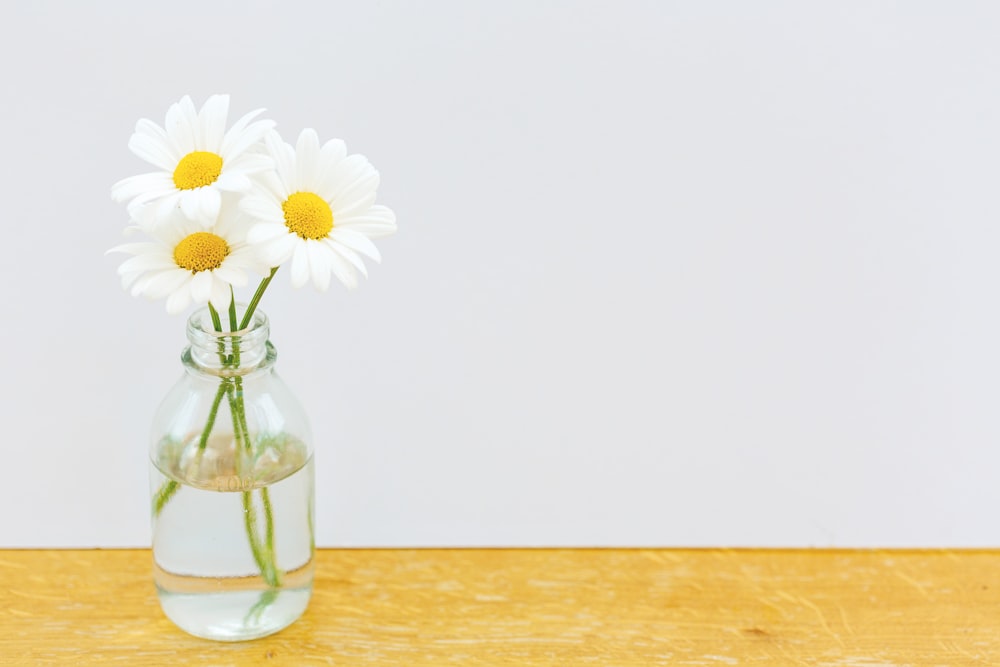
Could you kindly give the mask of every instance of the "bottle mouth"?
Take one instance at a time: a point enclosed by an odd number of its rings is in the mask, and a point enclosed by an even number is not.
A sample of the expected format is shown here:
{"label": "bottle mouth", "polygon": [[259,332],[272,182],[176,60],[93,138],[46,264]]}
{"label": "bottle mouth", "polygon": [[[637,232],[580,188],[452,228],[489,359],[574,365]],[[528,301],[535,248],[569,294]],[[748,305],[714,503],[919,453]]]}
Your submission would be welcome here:
{"label": "bottle mouth", "polygon": [[[255,311],[247,327],[233,331],[227,330],[230,324],[228,312],[218,313],[219,323],[223,331],[217,330],[210,309],[206,306],[195,311],[187,321],[187,337],[190,343],[191,356],[200,367],[214,369],[245,369],[255,366],[266,357],[269,332],[269,323],[266,314],[259,309]],[[246,304],[237,303],[236,310],[240,319],[246,308]]]}

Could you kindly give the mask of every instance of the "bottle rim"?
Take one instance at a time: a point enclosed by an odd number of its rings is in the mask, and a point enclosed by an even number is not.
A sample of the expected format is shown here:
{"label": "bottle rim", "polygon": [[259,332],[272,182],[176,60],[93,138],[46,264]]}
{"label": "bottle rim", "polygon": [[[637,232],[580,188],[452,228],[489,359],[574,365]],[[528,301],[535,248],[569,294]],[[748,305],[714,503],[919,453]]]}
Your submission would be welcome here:
{"label": "bottle rim", "polygon": [[[190,344],[190,357],[202,369],[218,369],[227,368],[236,373],[241,373],[258,364],[268,356],[269,321],[265,313],[259,309],[255,310],[251,322],[246,328],[233,331],[215,331],[209,307],[205,306],[192,313],[187,322],[187,337]],[[230,355],[236,351],[237,366],[232,366],[223,362],[219,355]],[[220,313],[221,324],[224,328],[228,323],[228,314]],[[245,312],[246,304],[237,303],[236,313]]]}

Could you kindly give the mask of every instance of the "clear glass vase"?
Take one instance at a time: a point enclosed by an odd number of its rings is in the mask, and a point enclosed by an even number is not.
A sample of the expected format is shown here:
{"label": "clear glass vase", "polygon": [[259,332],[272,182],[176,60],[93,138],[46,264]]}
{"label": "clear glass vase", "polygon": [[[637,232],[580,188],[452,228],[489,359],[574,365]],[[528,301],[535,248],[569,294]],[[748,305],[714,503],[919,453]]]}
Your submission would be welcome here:
{"label": "clear glass vase", "polygon": [[313,533],[314,481],[311,435],[305,411],[274,370],[276,352],[269,340],[268,319],[258,309],[248,327],[234,333],[216,331],[223,325],[207,307],[193,314],[186,325],[190,345],[181,354],[185,372],[157,410],[152,430],[151,471],[154,577],[163,611],[175,624],[192,635],[216,640],[239,641],[270,635],[289,625],[305,611],[312,592],[314,543]]}

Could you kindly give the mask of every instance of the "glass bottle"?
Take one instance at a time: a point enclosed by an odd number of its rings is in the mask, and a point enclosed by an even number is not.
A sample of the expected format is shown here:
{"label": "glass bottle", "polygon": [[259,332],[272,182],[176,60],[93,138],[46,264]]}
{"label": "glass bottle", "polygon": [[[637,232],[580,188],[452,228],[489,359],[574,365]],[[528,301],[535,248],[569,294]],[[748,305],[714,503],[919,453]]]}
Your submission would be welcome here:
{"label": "glass bottle", "polygon": [[179,628],[199,637],[229,642],[267,636],[289,625],[305,611],[312,592],[314,543],[313,535],[314,477],[310,427],[304,410],[275,371],[276,350],[270,342],[267,316],[257,309],[249,326],[234,333],[223,331],[219,316],[205,307],[192,315],[187,324],[188,347],[181,354],[185,373],[161,403],[152,425],[151,472],[154,577],[162,609]]}

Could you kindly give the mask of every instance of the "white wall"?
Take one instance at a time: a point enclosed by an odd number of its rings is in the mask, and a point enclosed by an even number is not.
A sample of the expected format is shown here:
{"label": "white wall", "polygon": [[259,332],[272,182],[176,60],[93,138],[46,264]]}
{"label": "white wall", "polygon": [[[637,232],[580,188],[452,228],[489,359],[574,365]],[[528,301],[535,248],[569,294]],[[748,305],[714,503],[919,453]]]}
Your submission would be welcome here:
{"label": "white wall", "polygon": [[379,243],[385,258],[359,290],[294,291],[281,274],[265,300],[282,373],[311,410],[318,441],[318,542],[330,545],[997,545],[1000,422],[1000,201],[1000,8],[993,3],[759,2],[209,2],[8,3],[0,12],[4,147],[0,159],[3,202],[2,323],[0,546],[148,545],[146,435],[155,405],[179,373],[184,321],[121,292],[107,248],[119,242],[125,211],[109,199],[110,184],[145,167],[125,146],[136,118],[157,119],[183,94],[232,93],[235,114],[264,105],[288,137],[307,125],[369,156],[383,176],[379,200],[397,211],[400,233]]}

